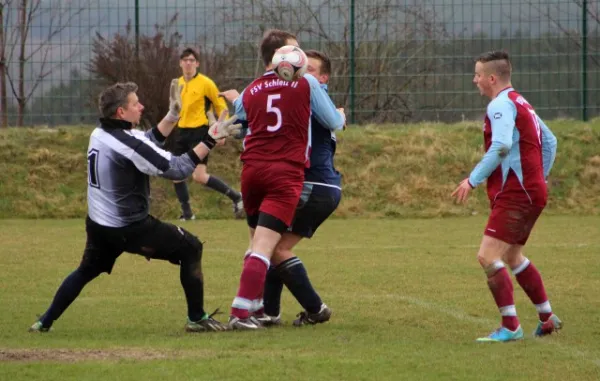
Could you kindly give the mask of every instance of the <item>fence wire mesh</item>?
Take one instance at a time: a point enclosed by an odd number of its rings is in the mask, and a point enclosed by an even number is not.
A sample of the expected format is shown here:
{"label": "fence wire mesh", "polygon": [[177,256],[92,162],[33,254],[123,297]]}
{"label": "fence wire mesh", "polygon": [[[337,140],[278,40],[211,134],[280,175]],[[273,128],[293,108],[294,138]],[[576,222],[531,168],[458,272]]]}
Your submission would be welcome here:
{"label": "fence wire mesh", "polygon": [[495,49],[507,49],[513,60],[513,85],[524,94],[545,119],[563,117],[583,119],[600,116],[600,2],[596,0],[350,0],[222,0],[218,2],[201,0],[1,0],[0,6],[0,108],[2,125],[53,125],[91,123],[97,118],[96,101],[99,87],[118,80],[134,80],[145,90],[139,95],[148,106],[147,119],[154,123],[165,108],[170,79],[179,75],[178,54],[186,46],[196,47],[201,53],[200,71],[214,79],[220,89],[242,88],[263,70],[256,50],[262,33],[269,28],[282,28],[296,33],[302,47],[322,50],[331,57],[333,66],[330,91],[336,104],[344,108],[355,123],[434,121],[450,122],[481,117],[486,100],[481,98],[472,84],[473,58],[483,52]]}

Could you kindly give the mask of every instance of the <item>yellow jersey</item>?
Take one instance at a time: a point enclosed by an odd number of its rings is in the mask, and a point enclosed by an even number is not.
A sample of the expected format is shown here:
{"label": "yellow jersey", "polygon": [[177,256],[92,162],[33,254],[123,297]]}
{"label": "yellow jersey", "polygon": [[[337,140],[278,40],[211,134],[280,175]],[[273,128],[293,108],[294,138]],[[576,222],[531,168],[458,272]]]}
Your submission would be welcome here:
{"label": "yellow jersey", "polygon": [[179,128],[195,128],[208,126],[208,121],[206,115],[207,111],[212,110],[217,118],[223,110],[227,110],[226,100],[218,95],[219,91],[215,83],[208,77],[198,73],[188,83],[184,80],[183,76],[179,78],[179,85],[183,87],[181,95],[182,103],[182,107],[178,124]]}

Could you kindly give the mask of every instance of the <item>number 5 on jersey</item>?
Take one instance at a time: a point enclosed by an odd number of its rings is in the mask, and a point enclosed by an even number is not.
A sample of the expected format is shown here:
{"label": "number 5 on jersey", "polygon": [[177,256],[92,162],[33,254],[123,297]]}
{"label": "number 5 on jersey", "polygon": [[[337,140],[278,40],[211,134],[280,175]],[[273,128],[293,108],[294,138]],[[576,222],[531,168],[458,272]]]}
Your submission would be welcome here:
{"label": "number 5 on jersey", "polygon": [[282,117],[281,110],[273,105],[273,101],[282,99],[280,94],[272,94],[268,95],[267,102],[267,113],[275,113],[277,120],[275,126],[267,125],[267,131],[274,132],[281,128],[282,122]]}

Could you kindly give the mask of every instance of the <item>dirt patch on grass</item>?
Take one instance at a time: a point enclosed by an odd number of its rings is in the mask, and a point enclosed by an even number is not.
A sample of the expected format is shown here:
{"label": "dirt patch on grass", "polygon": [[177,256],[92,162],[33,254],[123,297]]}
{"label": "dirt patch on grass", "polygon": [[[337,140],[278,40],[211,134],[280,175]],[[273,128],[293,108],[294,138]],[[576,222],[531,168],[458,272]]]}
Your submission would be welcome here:
{"label": "dirt patch on grass", "polygon": [[196,356],[194,352],[183,352],[168,350],[163,351],[137,348],[120,348],[118,349],[0,349],[0,361],[29,362],[45,361],[62,362],[68,363],[84,361],[108,361],[129,360],[146,361],[150,360],[171,359]]}

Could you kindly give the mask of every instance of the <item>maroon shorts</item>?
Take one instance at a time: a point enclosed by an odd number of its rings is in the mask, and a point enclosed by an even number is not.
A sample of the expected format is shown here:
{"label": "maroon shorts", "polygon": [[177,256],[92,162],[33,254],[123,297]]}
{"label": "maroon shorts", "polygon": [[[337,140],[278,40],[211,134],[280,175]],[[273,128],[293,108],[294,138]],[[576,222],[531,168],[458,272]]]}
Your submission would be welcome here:
{"label": "maroon shorts", "polygon": [[545,207],[529,204],[531,203],[521,203],[505,200],[497,200],[492,204],[492,208],[484,234],[488,236],[496,238],[509,244],[514,244],[525,245],[536,221]]}
{"label": "maroon shorts", "polygon": [[293,219],[302,191],[304,178],[304,166],[281,161],[246,161],[243,166],[241,178],[241,189],[245,211],[248,217],[256,216],[261,212],[268,214],[280,220],[289,226]]}

